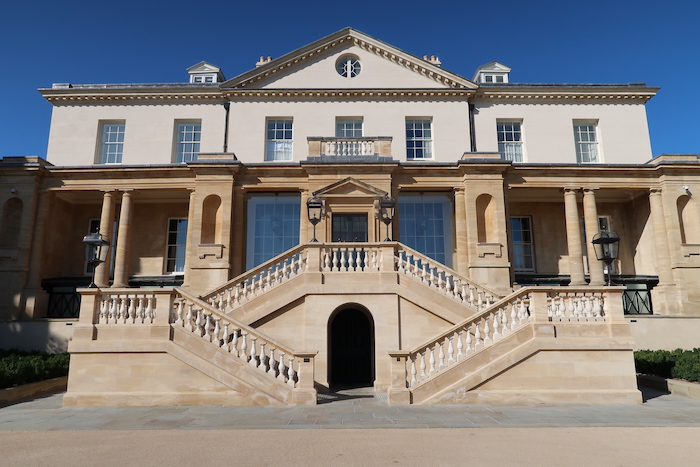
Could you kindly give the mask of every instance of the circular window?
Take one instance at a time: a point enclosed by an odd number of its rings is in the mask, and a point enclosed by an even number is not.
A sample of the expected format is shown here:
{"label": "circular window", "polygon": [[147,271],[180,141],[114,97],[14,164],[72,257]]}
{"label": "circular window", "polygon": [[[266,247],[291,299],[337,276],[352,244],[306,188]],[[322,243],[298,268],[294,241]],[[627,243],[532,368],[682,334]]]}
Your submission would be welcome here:
{"label": "circular window", "polygon": [[356,76],[360,74],[361,69],[361,65],[359,61],[356,57],[352,56],[343,56],[337,61],[336,66],[336,70],[341,76],[351,78]]}

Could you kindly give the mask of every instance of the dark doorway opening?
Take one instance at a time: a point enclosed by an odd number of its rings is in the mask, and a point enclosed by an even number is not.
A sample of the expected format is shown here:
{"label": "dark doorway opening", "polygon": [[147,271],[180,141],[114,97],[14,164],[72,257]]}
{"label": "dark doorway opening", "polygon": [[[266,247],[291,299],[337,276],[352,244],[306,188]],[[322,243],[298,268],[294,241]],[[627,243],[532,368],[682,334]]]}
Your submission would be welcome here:
{"label": "dark doorway opening", "polygon": [[373,323],[370,315],[360,310],[352,308],[348,308],[338,312],[331,320],[329,337],[330,341],[329,349],[330,357],[329,380],[332,389],[372,386],[374,379],[374,340]]}
{"label": "dark doorway opening", "polygon": [[332,241],[337,242],[368,242],[368,218],[367,214],[333,214],[332,219]]}

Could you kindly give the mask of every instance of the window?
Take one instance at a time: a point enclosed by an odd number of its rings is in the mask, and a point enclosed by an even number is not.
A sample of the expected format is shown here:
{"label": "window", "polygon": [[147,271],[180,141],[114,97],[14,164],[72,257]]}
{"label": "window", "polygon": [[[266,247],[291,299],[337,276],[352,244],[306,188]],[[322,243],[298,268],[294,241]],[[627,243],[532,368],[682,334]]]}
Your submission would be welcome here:
{"label": "window", "polygon": [[123,146],[124,141],[125,123],[123,122],[115,122],[113,123],[103,123],[101,126],[101,141],[99,159],[99,163],[106,164],[117,164],[122,162]]}
{"label": "window", "polygon": [[399,196],[398,203],[400,242],[449,267],[452,265],[452,210],[451,199],[448,195],[436,193],[432,194],[407,193]]}
{"label": "window", "polygon": [[498,149],[502,159],[514,162],[523,162],[523,149],[521,123],[512,121],[497,122]]}
{"label": "window", "polygon": [[287,161],[292,160],[292,119],[267,119],[266,154],[266,160],[271,161]]}
{"label": "window", "polygon": [[351,56],[342,56],[336,63],[336,70],[342,77],[351,78],[355,77],[360,74],[361,70],[361,65],[357,57]]}
{"label": "window", "polygon": [[597,135],[597,124],[593,122],[574,122],[574,132],[576,148],[577,162],[582,163],[594,163],[601,162],[600,159]]}
{"label": "window", "polygon": [[406,134],[407,160],[413,160],[432,159],[433,155],[432,150],[432,141],[431,120],[427,119],[406,119]]}
{"label": "window", "polygon": [[515,271],[522,272],[535,272],[533,243],[532,226],[531,217],[511,217],[510,222],[513,250],[512,257],[512,261]]}
{"label": "window", "polygon": [[247,201],[246,269],[249,270],[299,244],[301,197],[297,194],[292,195],[286,194],[259,194],[251,196]]}
{"label": "window", "polygon": [[182,219],[170,219],[168,227],[167,245],[166,272],[175,274],[184,273],[186,245],[187,229],[188,220],[186,218]]}
{"label": "window", "polygon": [[363,122],[361,118],[345,118],[341,119],[336,119],[336,137],[341,138],[346,138],[363,137]]}
{"label": "window", "polygon": [[197,156],[200,150],[201,128],[201,123],[197,122],[183,122],[181,123],[177,123],[176,146],[176,162],[180,163],[198,160]]}

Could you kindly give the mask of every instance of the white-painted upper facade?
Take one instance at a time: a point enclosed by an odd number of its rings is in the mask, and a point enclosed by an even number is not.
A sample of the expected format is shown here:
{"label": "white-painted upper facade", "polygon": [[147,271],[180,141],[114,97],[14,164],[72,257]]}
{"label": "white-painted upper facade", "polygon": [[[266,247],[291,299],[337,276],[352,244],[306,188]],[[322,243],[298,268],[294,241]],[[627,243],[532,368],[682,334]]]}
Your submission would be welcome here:
{"label": "white-painted upper facade", "polygon": [[57,166],[184,164],[208,153],[232,153],[243,163],[297,163],[309,157],[309,140],[323,139],[321,154],[349,163],[377,156],[379,141],[390,141],[390,158],[400,161],[453,163],[472,152],[501,153],[501,158],[517,163],[641,164],[652,158],[644,103],[659,89],[639,84],[616,85],[510,84],[510,68],[495,61],[479,68],[472,81],[443,69],[438,59],[411,55],[355,30],[345,29],[276,59],[261,59],[252,70],[225,82],[219,68],[204,61],[188,69],[190,83],[140,85],[57,85],[40,91],[53,105],[47,160]]}

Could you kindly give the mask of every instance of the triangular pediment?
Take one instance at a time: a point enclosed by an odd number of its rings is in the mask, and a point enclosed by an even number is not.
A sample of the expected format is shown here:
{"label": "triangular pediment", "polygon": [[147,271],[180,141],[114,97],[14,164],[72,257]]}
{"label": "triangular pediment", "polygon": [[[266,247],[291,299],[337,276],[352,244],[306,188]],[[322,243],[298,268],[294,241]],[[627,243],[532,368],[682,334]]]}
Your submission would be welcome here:
{"label": "triangular pediment", "polygon": [[[281,89],[476,89],[477,85],[465,78],[444,69],[429,60],[417,57],[353,29],[347,28],[280,57],[263,63],[258,67],[223,83],[221,89],[264,89],[268,90]],[[359,62],[359,72],[349,76],[343,76],[338,70],[338,65],[349,57]]]}
{"label": "triangular pediment", "polygon": [[358,180],[351,177],[347,178],[327,186],[313,193],[314,195],[321,198],[341,196],[346,197],[381,198],[387,195],[388,193],[373,186]]}

